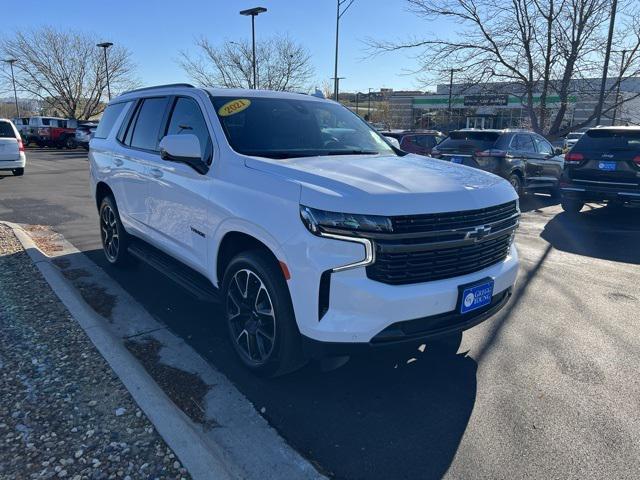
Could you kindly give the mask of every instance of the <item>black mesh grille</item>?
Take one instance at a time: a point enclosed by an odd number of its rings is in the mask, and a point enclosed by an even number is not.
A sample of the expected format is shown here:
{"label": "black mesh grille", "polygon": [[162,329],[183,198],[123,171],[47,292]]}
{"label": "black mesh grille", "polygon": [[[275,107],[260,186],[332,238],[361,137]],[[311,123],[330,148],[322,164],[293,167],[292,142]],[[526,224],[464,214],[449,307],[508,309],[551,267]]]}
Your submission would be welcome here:
{"label": "black mesh grille", "polygon": [[392,217],[393,228],[393,232],[398,234],[447,230],[476,227],[507,219],[517,213],[517,209],[516,200],[508,203],[482,209],[473,210],[440,214],[430,214]]}
{"label": "black mesh grille", "polygon": [[[439,280],[468,274],[481,270],[504,260],[508,255],[511,235],[517,224],[517,205],[515,201],[504,205],[477,210],[444,214],[393,217],[394,233],[403,238],[388,238],[376,240],[376,260],[374,264],[367,267],[367,274],[370,279],[390,284],[407,284]],[[476,241],[465,239],[465,232],[481,226],[491,225],[493,234],[484,240]],[[422,232],[429,234],[422,238],[414,236]],[[406,238],[406,234],[412,234],[410,238]],[[432,232],[439,232],[435,237]]]}

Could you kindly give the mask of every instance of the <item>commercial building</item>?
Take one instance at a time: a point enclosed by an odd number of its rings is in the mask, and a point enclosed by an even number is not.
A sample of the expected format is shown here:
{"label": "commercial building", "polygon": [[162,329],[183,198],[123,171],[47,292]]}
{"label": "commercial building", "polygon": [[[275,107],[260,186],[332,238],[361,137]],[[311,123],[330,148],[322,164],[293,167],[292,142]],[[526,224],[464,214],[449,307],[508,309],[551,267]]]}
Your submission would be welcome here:
{"label": "commercial building", "polygon": [[[393,128],[423,128],[445,130],[464,128],[525,128],[530,126],[530,118],[522,103],[523,89],[517,85],[505,83],[492,83],[480,85],[454,84],[449,93],[449,84],[438,85],[436,93],[419,95],[394,94],[389,97],[391,115]],[[589,119],[596,106],[601,79],[583,79],[571,81],[567,111],[564,117],[563,126],[577,125]],[[615,124],[640,124],[640,78],[629,78],[621,82],[619,97],[629,100],[615,110]],[[554,118],[560,106],[560,97],[553,93],[547,96],[547,107],[550,118]],[[614,109],[603,113],[600,124],[609,125],[614,123]],[[605,101],[604,111],[614,105],[615,94],[611,94]],[[534,105],[540,103],[540,92],[534,93]],[[607,88],[614,84],[616,78],[608,78]]]}

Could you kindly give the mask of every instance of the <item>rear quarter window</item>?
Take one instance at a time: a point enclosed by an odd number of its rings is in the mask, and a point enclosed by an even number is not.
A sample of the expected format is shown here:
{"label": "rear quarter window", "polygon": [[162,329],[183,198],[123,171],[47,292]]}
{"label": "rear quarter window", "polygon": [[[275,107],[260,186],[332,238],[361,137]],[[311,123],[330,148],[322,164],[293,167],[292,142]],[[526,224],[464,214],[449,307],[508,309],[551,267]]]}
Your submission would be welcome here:
{"label": "rear quarter window", "polygon": [[94,137],[103,139],[108,137],[114,125],[120,114],[124,108],[129,102],[121,102],[123,103],[112,104],[107,107],[104,112],[100,121],[99,122],[95,132]]}

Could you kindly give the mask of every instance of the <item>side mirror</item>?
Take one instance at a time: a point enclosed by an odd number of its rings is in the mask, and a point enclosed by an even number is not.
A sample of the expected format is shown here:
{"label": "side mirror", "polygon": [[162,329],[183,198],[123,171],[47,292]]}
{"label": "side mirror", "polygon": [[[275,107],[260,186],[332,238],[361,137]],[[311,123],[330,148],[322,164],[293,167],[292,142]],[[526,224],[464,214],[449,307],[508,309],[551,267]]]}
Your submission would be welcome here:
{"label": "side mirror", "polygon": [[202,160],[201,153],[200,142],[196,135],[190,134],[182,134],[180,135],[168,135],[162,138],[159,145],[160,155],[163,160],[184,163],[190,166],[200,173],[203,174],[207,172],[208,168]]}
{"label": "side mirror", "polygon": [[562,155],[563,153],[563,149],[561,148],[555,148],[554,150],[554,154],[557,155]]}

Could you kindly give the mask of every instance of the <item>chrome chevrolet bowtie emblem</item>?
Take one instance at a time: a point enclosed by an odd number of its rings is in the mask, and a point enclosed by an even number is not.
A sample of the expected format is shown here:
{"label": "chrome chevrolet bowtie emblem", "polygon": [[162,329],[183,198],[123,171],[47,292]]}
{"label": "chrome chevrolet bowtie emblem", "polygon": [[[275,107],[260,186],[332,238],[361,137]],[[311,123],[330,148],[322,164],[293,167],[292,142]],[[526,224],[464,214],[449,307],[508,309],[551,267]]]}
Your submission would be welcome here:
{"label": "chrome chevrolet bowtie emblem", "polygon": [[483,226],[479,226],[474,228],[475,229],[466,233],[465,239],[474,239],[476,242],[479,241],[491,233],[491,227]]}

